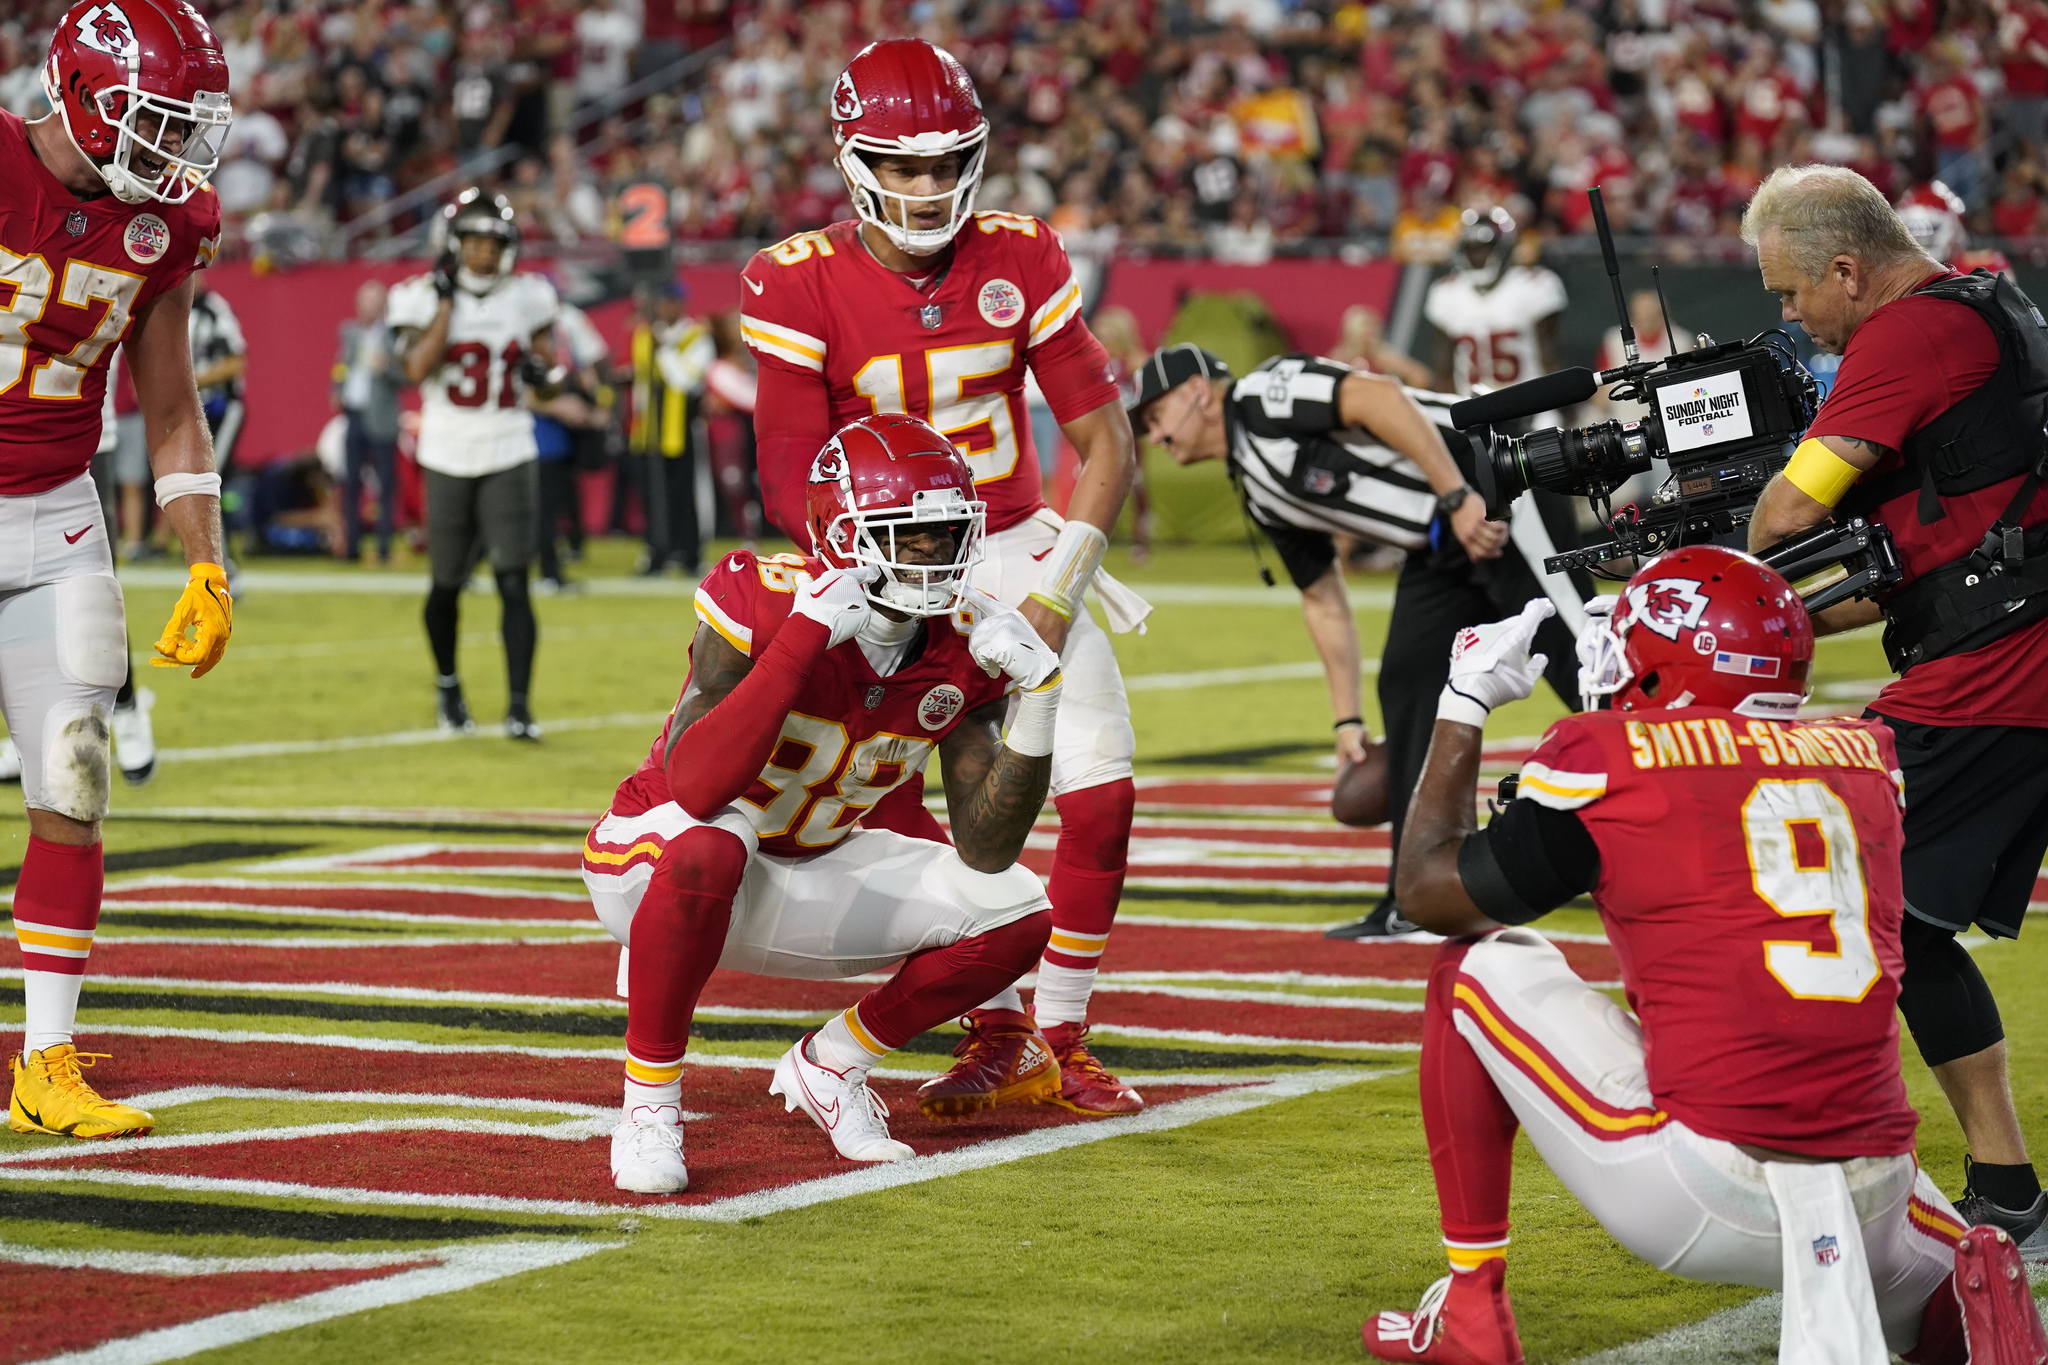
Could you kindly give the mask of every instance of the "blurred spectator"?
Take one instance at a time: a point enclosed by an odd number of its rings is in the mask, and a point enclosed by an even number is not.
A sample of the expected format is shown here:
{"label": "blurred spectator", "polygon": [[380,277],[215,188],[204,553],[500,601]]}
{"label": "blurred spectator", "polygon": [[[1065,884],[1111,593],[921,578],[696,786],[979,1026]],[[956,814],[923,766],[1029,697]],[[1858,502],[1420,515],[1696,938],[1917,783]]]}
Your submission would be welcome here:
{"label": "blurred spectator", "polygon": [[344,472],[340,491],[344,536],[344,557],[353,562],[360,557],[365,467],[370,470],[377,496],[377,553],[379,565],[389,566],[396,494],[396,443],[399,432],[399,378],[394,362],[392,330],[385,323],[387,291],[382,281],[367,280],[357,289],[355,317],[339,325],[339,351],[334,369],[333,404],[346,420]]}
{"label": "blurred spectator", "polygon": [[1404,353],[1384,339],[1382,314],[1367,305],[1360,304],[1348,307],[1342,316],[1338,342],[1329,357],[1349,367],[1391,375],[1411,386],[1425,388],[1430,386],[1434,378],[1428,366]]}
{"label": "blurred spectator", "polygon": [[576,18],[574,30],[576,45],[575,97],[579,104],[591,104],[626,87],[630,81],[629,56],[641,37],[641,24],[627,0],[589,0]]}
{"label": "blurred spectator", "polygon": [[633,405],[627,446],[637,461],[647,546],[638,571],[659,576],[672,565],[691,578],[698,574],[701,537],[695,494],[697,447],[694,417],[716,349],[708,327],[685,314],[686,289],[671,279],[659,285],[643,285],[635,291],[636,321],[631,343]]}
{"label": "blurred spectator", "polygon": [[709,323],[716,356],[707,369],[704,406],[707,441],[714,483],[736,535],[750,548],[757,544],[764,526],[758,482],[752,417],[757,397],[757,366],[751,351],[740,338],[738,309],[715,313]]}
{"label": "blurred spectator", "polygon": [[567,380],[554,398],[533,401],[538,459],[538,593],[551,596],[575,588],[562,568],[561,542],[566,538],[570,560],[582,559],[584,542],[579,473],[604,469],[610,458],[608,435],[612,429],[612,392],[601,375],[610,357],[609,347],[582,309],[563,302],[556,324],[556,353],[568,370]]}

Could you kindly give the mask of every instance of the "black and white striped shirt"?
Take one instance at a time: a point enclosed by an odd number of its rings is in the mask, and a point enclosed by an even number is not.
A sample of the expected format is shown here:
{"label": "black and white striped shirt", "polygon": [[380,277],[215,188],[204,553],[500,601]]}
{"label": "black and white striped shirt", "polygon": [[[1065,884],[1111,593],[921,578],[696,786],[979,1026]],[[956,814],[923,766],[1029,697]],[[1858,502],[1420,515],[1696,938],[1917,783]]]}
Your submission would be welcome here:
{"label": "black and white striped shirt", "polygon": [[[1297,587],[1306,587],[1323,574],[1334,556],[1330,535],[1341,533],[1407,550],[1429,544],[1429,527],[1436,514],[1436,495],[1419,466],[1363,429],[1341,425],[1337,388],[1351,371],[1340,363],[1304,353],[1275,357],[1234,383],[1224,404],[1230,467],[1251,517],[1268,533]],[[1466,440],[1450,426],[1447,409],[1456,397],[1408,389],[1454,450]]]}

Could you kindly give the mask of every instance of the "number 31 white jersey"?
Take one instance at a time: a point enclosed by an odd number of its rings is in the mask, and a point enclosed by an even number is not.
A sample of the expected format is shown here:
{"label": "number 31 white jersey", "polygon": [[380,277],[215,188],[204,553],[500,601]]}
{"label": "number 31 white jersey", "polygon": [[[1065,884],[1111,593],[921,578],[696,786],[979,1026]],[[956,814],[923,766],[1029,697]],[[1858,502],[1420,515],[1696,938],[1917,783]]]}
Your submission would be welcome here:
{"label": "number 31 white jersey", "polygon": [[[416,459],[423,468],[461,477],[481,477],[532,460],[537,454],[531,413],[524,404],[525,389],[516,372],[534,333],[555,324],[560,305],[554,287],[537,274],[514,274],[484,296],[457,289],[443,364],[422,383],[422,416]],[[425,329],[432,321],[439,303],[431,275],[420,275],[391,288],[386,319],[393,328]]]}
{"label": "number 31 white jersey", "polygon": [[1453,344],[1452,381],[1456,393],[1469,396],[1475,385],[1499,387],[1539,376],[1543,370],[1536,329],[1542,320],[1564,310],[1567,300],[1563,284],[1555,273],[1543,267],[1514,266],[1507,270],[1491,289],[1479,289],[1475,272],[1460,271],[1432,283],[1425,300],[1424,314]]}

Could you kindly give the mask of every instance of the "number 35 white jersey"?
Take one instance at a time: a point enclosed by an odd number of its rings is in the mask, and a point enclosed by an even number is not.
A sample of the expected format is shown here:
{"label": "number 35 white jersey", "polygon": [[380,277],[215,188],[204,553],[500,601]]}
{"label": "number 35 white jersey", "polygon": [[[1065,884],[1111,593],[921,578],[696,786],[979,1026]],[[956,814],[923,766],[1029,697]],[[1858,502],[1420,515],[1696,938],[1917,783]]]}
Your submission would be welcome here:
{"label": "number 35 white jersey", "polygon": [[[525,389],[516,372],[534,332],[553,326],[561,307],[553,286],[536,274],[514,274],[482,297],[457,289],[443,364],[421,384],[422,412],[417,458],[421,467],[454,476],[479,477],[533,460],[537,453],[531,413],[524,404]],[[386,320],[393,328],[425,329],[433,320],[439,301],[430,274],[405,280],[390,291]]]}
{"label": "number 35 white jersey", "polygon": [[1536,377],[1543,372],[1536,327],[1542,320],[1562,311],[1567,303],[1563,282],[1548,268],[1516,266],[1508,269],[1491,289],[1480,289],[1476,273],[1460,271],[1432,283],[1425,300],[1424,314],[1453,344],[1452,381],[1456,393],[1469,396],[1475,385],[1499,387]]}

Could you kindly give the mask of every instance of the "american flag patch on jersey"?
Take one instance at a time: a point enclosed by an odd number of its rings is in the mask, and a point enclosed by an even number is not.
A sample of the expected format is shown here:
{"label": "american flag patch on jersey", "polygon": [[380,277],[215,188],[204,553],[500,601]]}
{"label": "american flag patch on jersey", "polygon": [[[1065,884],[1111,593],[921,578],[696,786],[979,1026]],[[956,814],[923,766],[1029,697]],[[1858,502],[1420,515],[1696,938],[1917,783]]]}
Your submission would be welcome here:
{"label": "american flag patch on jersey", "polygon": [[1713,671],[1752,677],[1779,677],[1781,665],[1780,659],[1726,651],[1717,651],[1714,656]]}
{"label": "american flag patch on jersey", "polygon": [[1824,1267],[1833,1265],[1841,1258],[1837,1239],[1832,1235],[1823,1235],[1813,1240],[1812,1248],[1816,1264]]}

